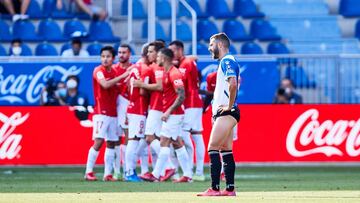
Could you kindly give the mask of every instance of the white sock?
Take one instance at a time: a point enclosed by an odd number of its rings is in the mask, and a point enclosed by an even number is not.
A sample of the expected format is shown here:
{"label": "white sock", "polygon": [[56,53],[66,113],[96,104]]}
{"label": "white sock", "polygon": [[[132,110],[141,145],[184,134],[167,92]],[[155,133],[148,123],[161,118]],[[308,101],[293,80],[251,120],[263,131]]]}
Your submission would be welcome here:
{"label": "white sock", "polygon": [[139,157],[141,166],[141,174],[144,174],[149,171],[148,164],[148,146],[144,138],[139,141],[139,144],[137,150],[137,156]]}
{"label": "white sock", "polygon": [[203,141],[203,136],[200,134],[193,134],[192,138],[193,138],[195,144],[196,160],[196,175],[203,175],[204,167],[205,148],[204,139]]}
{"label": "white sock", "polygon": [[137,159],[136,152],[137,154],[137,149],[139,141],[135,140],[129,140],[127,145],[125,154],[126,170],[126,174],[127,176],[132,175],[134,170],[135,170],[136,166]]}
{"label": "white sock", "polygon": [[159,155],[160,149],[160,141],[156,139],[155,139],[151,142],[150,146],[153,151],[158,155]]}
{"label": "white sock", "polygon": [[104,177],[106,177],[106,176],[111,174],[112,173],[114,158],[115,158],[115,154],[114,149],[108,148],[105,149],[104,162],[105,163],[104,170]]}
{"label": "white sock", "polygon": [[115,153],[114,168],[114,172],[118,174],[120,173],[121,161],[121,152],[120,145],[116,145],[114,149]]}
{"label": "white sock", "polygon": [[120,158],[120,163],[122,163],[123,174],[125,174],[126,168],[125,153],[126,155],[126,145],[122,144],[120,146],[121,155]]}
{"label": "white sock", "polygon": [[170,158],[170,162],[169,160],[167,168],[172,168],[176,170],[177,172],[179,165],[179,163],[175,153],[175,151],[172,145],[171,147]]}
{"label": "white sock", "polygon": [[151,161],[153,169],[154,169],[157,161],[158,155],[153,149],[149,150],[151,151]]}
{"label": "white sock", "polygon": [[188,163],[189,161],[189,159],[185,146],[184,146],[180,148],[175,150],[178,160],[183,172],[183,175],[188,177],[192,178],[192,172],[190,168]]}
{"label": "white sock", "polygon": [[161,147],[160,150],[158,157],[155,168],[152,173],[156,178],[159,178],[161,174],[162,171],[164,171],[166,162],[168,161],[170,152],[170,148],[168,147]]}
{"label": "white sock", "polygon": [[193,170],[194,164],[194,147],[190,136],[190,132],[184,131],[182,131],[182,136],[181,136],[184,141],[184,144],[186,148],[186,150],[188,154],[189,160],[189,166],[191,170]]}
{"label": "white sock", "polygon": [[92,147],[89,150],[88,155],[86,167],[86,173],[94,172],[93,171],[94,165],[95,165],[99,152],[97,151]]}

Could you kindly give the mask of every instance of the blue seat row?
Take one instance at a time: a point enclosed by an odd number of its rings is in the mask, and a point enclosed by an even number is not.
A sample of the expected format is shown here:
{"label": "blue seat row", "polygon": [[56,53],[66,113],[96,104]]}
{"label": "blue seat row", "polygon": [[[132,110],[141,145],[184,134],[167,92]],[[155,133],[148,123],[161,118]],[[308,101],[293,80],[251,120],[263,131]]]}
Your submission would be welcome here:
{"label": "blue seat row", "polygon": [[86,29],[84,25],[79,20],[73,19],[66,21],[62,33],[60,26],[54,20],[50,19],[43,19],[39,24],[38,28],[38,32],[36,32],[36,28],[32,22],[28,20],[22,21],[17,21],[12,25],[12,29],[10,29],[10,26],[4,21],[0,19],[0,41],[9,41],[13,39],[17,38],[21,39],[25,41],[52,41],[57,42],[68,41],[72,37],[80,36],[84,36],[87,41],[115,42],[120,40],[120,38],[113,35],[113,31],[109,24],[105,21],[92,21],[90,24],[89,29]]}

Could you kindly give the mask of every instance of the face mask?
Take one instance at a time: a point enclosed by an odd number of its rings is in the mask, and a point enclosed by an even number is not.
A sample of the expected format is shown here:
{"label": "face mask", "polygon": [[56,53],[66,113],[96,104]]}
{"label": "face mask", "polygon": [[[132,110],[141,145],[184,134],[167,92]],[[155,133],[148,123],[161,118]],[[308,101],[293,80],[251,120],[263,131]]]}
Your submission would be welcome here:
{"label": "face mask", "polygon": [[77,86],[77,82],[74,80],[68,80],[66,84],[67,88],[71,88],[70,89],[78,87]]}
{"label": "face mask", "polygon": [[58,95],[61,97],[65,97],[67,92],[65,88],[61,88],[59,89],[58,90]]}
{"label": "face mask", "polygon": [[286,94],[290,94],[292,92],[291,89],[292,88],[287,87],[286,89],[285,87],[285,92]]}
{"label": "face mask", "polygon": [[20,47],[12,47],[12,51],[13,55],[17,55],[17,56],[21,54],[22,48]]}

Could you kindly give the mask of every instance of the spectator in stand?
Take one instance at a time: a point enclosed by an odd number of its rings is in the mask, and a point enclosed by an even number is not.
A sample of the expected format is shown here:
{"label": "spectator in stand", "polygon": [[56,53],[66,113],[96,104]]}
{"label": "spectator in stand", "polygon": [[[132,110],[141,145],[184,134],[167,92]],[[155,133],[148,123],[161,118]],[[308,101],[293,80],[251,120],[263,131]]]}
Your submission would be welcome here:
{"label": "spectator in stand", "polygon": [[19,20],[25,20],[29,18],[29,16],[25,14],[27,10],[31,0],[0,0],[0,13],[3,14],[8,14],[12,15],[12,19],[14,23],[16,21]]}
{"label": "spectator in stand", "polygon": [[288,103],[291,104],[301,104],[303,103],[302,96],[299,94],[295,92],[294,88],[293,83],[290,79],[286,78],[283,78],[281,82],[281,89],[282,87],[285,91],[285,95],[286,95],[288,99]]}
{"label": "spectator in stand", "polygon": [[20,56],[22,52],[22,46],[21,48],[22,42],[23,41],[19,39],[15,39],[11,41],[11,44],[9,54],[11,56]]}
{"label": "spectator in stand", "polygon": [[[78,11],[81,11],[86,13],[94,20],[105,20],[105,19],[107,16],[107,12],[102,8],[101,7],[94,4],[93,4],[92,0],[69,0],[69,4],[73,4],[71,3],[75,2]],[[63,0],[57,0],[57,4],[56,4],[58,9],[62,9],[63,5]],[[73,7],[71,6],[70,6],[71,8]],[[71,11],[73,10],[71,9],[70,9]]]}
{"label": "spectator in stand", "polygon": [[87,50],[83,49],[82,48],[82,43],[80,39],[74,38],[76,39],[73,39],[71,44],[71,48],[66,50],[62,53],[62,57],[89,57],[89,54]]}
{"label": "spectator in stand", "polygon": [[279,89],[278,89],[273,102],[275,104],[288,104],[289,102],[288,96],[286,95],[285,91],[286,90],[280,87]]}
{"label": "spectator in stand", "polygon": [[44,106],[59,106],[66,105],[64,101],[66,96],[66,87],[64,82],[60,81],[61,82],[57,82],[52,78],[50,78],[46,83],[46,84],[41,93],[40,100],[40,104]]}
{"label": "spectator in stand", "polygon": [[89,105],[87,96],[83,94],[78,90],[79,82],[79,78],[75,75],[69,75],[66,81],[67,94],[65,98],[65,103],[70,106],[73,106],[76,116],[79,120],[83,121],[88,119],[88,115],[89,113],[87,109],[88,105]]}

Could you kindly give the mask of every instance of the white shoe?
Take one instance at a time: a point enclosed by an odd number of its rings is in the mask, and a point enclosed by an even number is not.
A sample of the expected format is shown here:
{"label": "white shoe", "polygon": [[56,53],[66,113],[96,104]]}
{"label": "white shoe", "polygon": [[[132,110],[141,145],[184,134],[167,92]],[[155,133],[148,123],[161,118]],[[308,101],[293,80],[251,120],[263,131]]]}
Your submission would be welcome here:
{"label": "white shoe", "polygon": [[21,20],[21,15],[19,14],[14,14],[12,17],[12,21],[15,22],[19,20]]}

